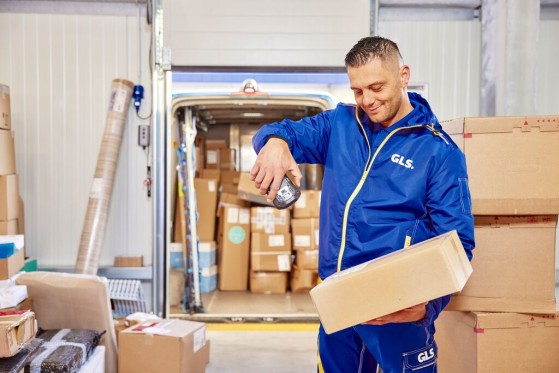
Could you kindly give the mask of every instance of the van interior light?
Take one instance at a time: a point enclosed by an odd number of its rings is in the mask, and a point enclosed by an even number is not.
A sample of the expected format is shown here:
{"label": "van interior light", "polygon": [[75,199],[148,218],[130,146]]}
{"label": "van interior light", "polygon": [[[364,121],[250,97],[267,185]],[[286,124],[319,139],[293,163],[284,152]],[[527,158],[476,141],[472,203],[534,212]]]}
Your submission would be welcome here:
{"label": "van interior light", "polygon": [[243,115],[241,116],[246,117],[263,117],[264,115],[263,113],[257,112],[246,112],[241,114]]}

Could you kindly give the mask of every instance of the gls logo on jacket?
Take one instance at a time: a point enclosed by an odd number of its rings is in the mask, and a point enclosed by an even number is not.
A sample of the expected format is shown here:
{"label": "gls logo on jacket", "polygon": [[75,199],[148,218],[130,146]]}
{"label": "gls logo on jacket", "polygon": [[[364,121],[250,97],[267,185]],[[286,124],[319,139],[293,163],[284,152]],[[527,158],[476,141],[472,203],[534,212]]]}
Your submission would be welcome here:
{"label": "gls logo on jacket", "polygon": [[391,161],[400,165],[406,168],[410,169],[414,169],[413,164],[413,160],[409,159],[406,160],[405,157],[398,154],[393,154],[391,157]]}

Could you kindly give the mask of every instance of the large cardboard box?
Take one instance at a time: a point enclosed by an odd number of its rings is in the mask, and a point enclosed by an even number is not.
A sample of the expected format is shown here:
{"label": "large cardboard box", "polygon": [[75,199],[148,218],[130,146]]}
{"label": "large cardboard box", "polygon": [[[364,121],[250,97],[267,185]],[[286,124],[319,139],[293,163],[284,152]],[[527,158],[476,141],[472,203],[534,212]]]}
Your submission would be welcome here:
{"label": "large cardboard box", "polygon": [[559,116],[519,116],[515,117],[460,118],[442,123],[443,128],[452,134],[465,153],[469,176],[468,181],[471,193],[473,213],[477,215],[506,215],[559,214],[559,169],[556,165],[559,154]]}
{"label": "large cardboard box", "polygon": [[555,250],[557,216],[475,216],[475,234],[476,248],[473,252],[472,266],[474,270],[472,275],[459,295],[455,295],[447,307],[448,310],[506,312],[537,313],[551,313],[555,311]]}
{"label": "large cardboard box", "polygon": [[19,350],[29,341],[35,337],[36,329],[35,314],[30,311],[11,311],[4,315],[0,315],[0,358],[10,357],[16,355]]}
{"label": "large cardboard box", "polygon": [[302,269],[309,270],[318,270],[318,261],[319,259],[318,250],[304,250],[298,249],[296,252],[296,257],[295,261],[297,266]]}
{"label": "large cardboard box", "polygon": [[11,120],[10,99],[10,91],[8,86],[0,83],[0,129],[10,130],[11,126]]}
{"label": "large cardboard box", "polygon": [[287,272],[263,272],[255,271],[251,270],[250,275],[250,289],[252,293],[277,294],[282,294],[286,293],[287,289],[287,284],[288,276]]}
{"label": "large cardboard box", "polygon": [[15,235],[19,233],[18,221],[19,220],[15,219],[14,220],[6,221],[0,221],[0,235]]}
{"label": "large cardboard box", "polygon": [[205,154],[206,168],[211,169],[219,169],[220,159],[220,153],[227,150],[227,144],[225,140],[206,140],[205,147],[206,152]]}
{"label": "large cardboard box", "polygon": [[289,233],[290,227],[290,212],[287,210],[281,210],[271,207],[251,207],[251,232],[255,233],[256,232],[273,234],[278,233]]}
{"label": "large cardboard box", "polygon": [[273,206],[273,202],[267,202],[267,195],[261,195],[259,189],[255,186],[254,182],[250,178],[250,174],[244,172],[240,174],[238,188],[238,196],[242,199],[251,202],[263,205]]}
{"label": "large cardboard box", "polygon": [[310,270],[302,269],[295,265],[291,272],[291,278],[290,285],[292,293],[306,293],[317,284],[318,280],[318,272],[315,270]]}
{"label": "large cardboard box", "polygon": [[527,372],[549,373],[554,372],[559,372],[559,359],[557,354],[559,343],[559,315],[545,317],[526,314],[508,313],[478,313],[447,311],[443,311],[436,322],[436,332],[435,336],[438,346],[438,370],[442,372],[463,373]]}
{"label": "large cardboard box", "polygon": [[148,321],[131,327],[119,333],[119,345],[118,368],[119,373],[149,373],[158,372],[181,373],[204,373],[206,365],[209,361],[209,345],[205,335],[205,323],[174,319],[170,320]]}
{"label": "large cardboard box", "polygon": [[199,241],[215,241],[215,229],[218,188],[218,181],[214,179],[195,179],[194,184],[196,195],[198,217],[197,230]]}
{"label": "large cardboard box", "polygon": [[0,175],[0,221],[6,221],[16,219],[19,217],[19,202],[18,179],[17,175],[13,174],[11,175]]}
{"label": "large cardboard box", "polygon": [[250,202],[238,198],[237,194],[233,194],[221,191],[223,192],[220,195],[218,208],[220,208],[226,206],[248,207],[250,207]]}
{"label": "large cardboard box", "polygon": [[292,233],[293,241],[293,250],[317,250],[319,243],[319,218],[306,218],[304,219],[292,219],[291,224]]}
{"label": "large cardboard box", "polygon": [[0,130],[0,175],[6,175],[15,174],[16,172],[15,150],[14,139],[11,131],[7,130]]}
{"label": "large cardboard box", "polygon": [[473,270],[455,230],[447,233],[336,273],[328,277],[309,292],[317,308],[322,325],[328,334],[446,295],[451,294],[462,289]]}
{"label": "large cardboard box", "polygon": [[294,205],[293,212],[293,218],[319,218],[320,206],[321,191],[309,190],[301,190],[301,195],[297,201]]}
{"label": "large cardboard box", "polygon": [[242,291],[247,290],[248,284],[249,253],[250,245],[250,210],[246,208],[233,207],[227,206],[222,209],[223,218],[221,220],[223,236],[219,242],[218,257],[218,286],[221,291]]}
{"label": "large cardboard box", "polygon": [[260,233],[251,233],[251,269],[255,271],[284,271],[289,272],[291,269],[291,236],[289,233],[279,234],[272,234]]}

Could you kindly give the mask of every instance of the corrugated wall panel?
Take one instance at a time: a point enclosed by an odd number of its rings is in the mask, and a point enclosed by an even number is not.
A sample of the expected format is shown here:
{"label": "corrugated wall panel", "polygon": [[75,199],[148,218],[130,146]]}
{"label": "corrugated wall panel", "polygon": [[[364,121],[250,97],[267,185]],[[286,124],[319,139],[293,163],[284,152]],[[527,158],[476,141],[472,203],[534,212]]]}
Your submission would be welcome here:
{"label": "corrugated wall panel", "polygon": [[[25,202],[26,222],[26,246],[27,254],[38,258],[40,266],[73,266],[76,259],[89,193],[104,129],[110,91],[111,81],[116,78],[124,78],[138,83],[141,60],[142,80],[146,95],[141,112],[144,116],[150,111],[149,48],[150,29],[145,23],[145,13],[137,16],[63,15],[3,13],[0,17],[0,47],[3,52],[0,61],[0,82],[8,84],[11,90],[13,127],[16,139],[16,158],[20,182],[20,192]],[[152,208],[143,185],[146,174],[147,156],[136,144],[138,123],[149,123],[138,119],[131,109],[122,146],[112,198],[111,208],[100,265],[112,265],[114,255],[143,255],[146,264],[151,264]],[[142,44],[140,57],[140,34]]]}
{"label": "corrugated wall panel", "polygon": [[369,34],[369,2],[360,0],[339,1],[335,0],[288,0],[284,1],[268,0],[209,1],[197,0],[186,1],[180,0],[163,1],[164,23],[164,45],[171,48],[173,66],[343,66],[343,57],[358,39]]}
{"label": "corrugated wall panel", "polygon": [[411,66],[411,83],[424,83],[428,84],[429,101],[439,120],[455,118],[461,116],[479,116],[480,84],[480,42],[481,25],[479,21],[475,21],[395,22],[380,22],[379,27],[379,34],[392,39],[399,44],[405,63]]}
{"label": "corrugated wall panel", "polygon": [[537,61],[538,59],[536,94],[536,110],[538,114],[555,115],[559,115],[559,99],[557,93],[559,86],[559,70],[557,67],[557,61],[559,61],[559,51],[557,39],[557,35],[559,35],[559,20],[551,20],[547,21],[540,21],[539,39]]}

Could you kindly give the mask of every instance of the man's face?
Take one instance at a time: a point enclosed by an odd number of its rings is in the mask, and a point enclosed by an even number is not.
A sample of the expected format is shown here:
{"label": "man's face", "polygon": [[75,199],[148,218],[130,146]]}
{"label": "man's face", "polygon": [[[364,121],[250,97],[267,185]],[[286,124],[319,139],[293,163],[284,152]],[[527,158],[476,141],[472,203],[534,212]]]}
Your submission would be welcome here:
{"label": "man's face", "polygon": [[366,64],[358,67],[348,67],[347,70],[350,82],[350,86],[354,93],[355,99],[360,108],[366,113],[370,120],[383,126],[388,127],[404,117],[408,113],[403,101],[406,94],[405,89],[409,80],[409,67],[405,65],[399,67],[398,61],[384,61],[376,58]]}

